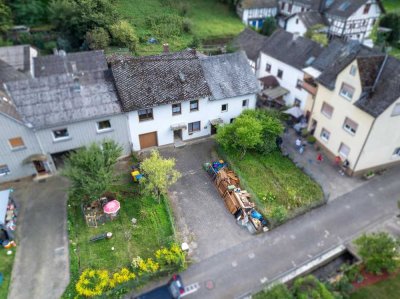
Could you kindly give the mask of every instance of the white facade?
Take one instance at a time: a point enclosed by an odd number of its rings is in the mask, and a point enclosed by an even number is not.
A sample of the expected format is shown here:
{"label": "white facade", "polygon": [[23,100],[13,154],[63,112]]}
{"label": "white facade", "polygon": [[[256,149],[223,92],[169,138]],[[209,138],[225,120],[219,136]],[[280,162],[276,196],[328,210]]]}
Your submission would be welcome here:
{"label": "white facade", "polygon": [[266,17],[275,17],[277,14],[277,9],[278,8],[274,7],[272,8],[259,8],[243,9],[242,20],[242,22],[248,26],[251,26],[257,29],[263,28],[262,27],[263,23]]}
{"label": "white facade", "polygon": [[[304,72],[293,67],[262,52],[260,54],[260,62],[259,66],[257,73],[257,78],[262,78],[267,76],[272,75],[279,81],[280,86],[284,87],[290,91],[290,93],[283,97],[287,106],[293,106],[296,102],[300,101],[299,106],[304,111],[307,100],[308,94],[304,89],[298,87],[298,83],[302,83],[304,76]],[[270,72],[266,72],[266,66],[268,63],[271,67]],[[278,78],[278,70],[282,70],[282,78]]]}
{"label": "white facade", "polygon": [[303,35],[307,32],[307,28],[300,18],[297,15],[293,17],[288,19],[286,23],[286,31],[290,32],[291,33],[297,33],[301,36],[305,36]]}
{"label": "white facade", "polygon": [[[350,17],[346,19],[339,19],[332,16],[327,15],[328,20],[330,24],[329,30],[329,34],[339,36],[343,36],[347,38],[362,41],[368,39],[371,33],[374,24],[381,14],[382,12],[378,4],[373,0],[363,5],[354,13]],[[366,6],[369,6],[368,12],[366,12]]]}
{"label": "white facade", "polygon": [[[209,100],[209,98],[203,98],[199,99],[199,107],[198,111],[190,111],[190,101],[181,102],[181,114],[175,115],[172,114],[172,105],[169,104],[153,107],[153,119],[149,120],[139,121],[138,111],[133,111],[128,113],[128,119],[133,150],[137,151],[141,150],[139,138],[139,135],[153,132],[157,132],[157,136],[158,146],[160,146],[174,143],[174,132],[171,128],[172,125],[181,124],[186,125],[186,129],[182,129],[182,141],[187,141],[193,139],[207,136],[211,134],[211,125],[210,121],[218,118],[222,119],[224,123],[230,123],[230,121],[240,115],[244,109],[255,109],[256,101],[256,94],[251,94],[240,96],[233,98],[229,98],[221,100]],[[189,123],[200,121],[200,130],[189,134]],[[224,113],[221,106],[225,104],[229,105]],[[247,100],[247,106],[243,106],[243,100]]]}

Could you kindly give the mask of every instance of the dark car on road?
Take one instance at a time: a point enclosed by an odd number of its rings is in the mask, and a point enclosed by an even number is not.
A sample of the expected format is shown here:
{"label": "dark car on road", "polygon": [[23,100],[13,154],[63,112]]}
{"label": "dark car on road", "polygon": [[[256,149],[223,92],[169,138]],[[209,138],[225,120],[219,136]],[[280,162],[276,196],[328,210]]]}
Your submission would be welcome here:
{"label": "dark car on road", "polygon": [[169,280],[167,284],[161,286],[150,291],[140,295],[134,298],[137,299],[179,299],[185,291],[182,280],[180,276],[181,275],[173,275],[173,277]]}

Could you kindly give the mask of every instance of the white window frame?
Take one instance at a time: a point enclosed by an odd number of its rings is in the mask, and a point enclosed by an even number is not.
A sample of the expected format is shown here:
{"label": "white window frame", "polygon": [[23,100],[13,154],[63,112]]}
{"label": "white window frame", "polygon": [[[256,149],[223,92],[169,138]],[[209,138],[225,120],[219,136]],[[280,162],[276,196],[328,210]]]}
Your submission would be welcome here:
{"label": "white window frame", "polygon": [[[8,141],[10,147],[12,151],[16,151],[18,150],[25,149],[26,147],[25,143],[22,137],[20,136],[17,137],[9,138]],[[23,144],[21,146],[13,147],[10,141],[12,139],[16,139],[19,138],[21,139]]]}
{"label": "white window frame", "polygon": [[[0,165],[0,176],[4,176],[10,174],[11,172],[9,166],[7,164],[4,164]],[[4,170],[6,171],[3,171]]]}
{"label": "white window frame", "polygon": [[[188,124],[188,131],[189,135],[193,134],[193,133],[201,131],[201,121],[197,121],[189,123]],[[197,125],[197,123],[199,124],[199,128],[195,130],[194,131],[193,126],[196,122]],[[190,126],[191,124],[192,128],[190,130]]]}
{"label": "white window frame", "polygon": [[[325,102],[323,102],[323,104],[321,108],[321,113],[328,118],[331,119],[333,114],[334,110],[333,106],[332,106]],[[328,114],[324,112],[324,105],[326,105],[332,108],[332,112],[331,115]]]}
{"label": "white window frame", "polygon": [[[227,112],[228,112],[228,103],[224,104],[222,104],[221,107],[221,111],[222,113]],[[226,109],[223,109],[224,106],[226,106]]]}
{"label": "white window frame", "polygon": [[395,157],[400,157],[400,147],[399,147],[395,149],[392,156]]}
{"label": "white window frame", "polygon": [[350,75],[355,76],[357,73],[357,67],[354,65],[352,65],[350,69]]}
{"label": "white window frame", "polygon": [[249,99],[244,99],[246,100],[242,100],[242,108],[247,108],[249,105]]}
{"label": "white window frame", "polygon": [[[324,128],[322,128],[320,135],[320,137],[323,141],[328,142],[331,134],[329,131]],[[327,134],[327,138],[326,136]]]}
{"label": "white window frame", "polygon": [[[112,131],[112,127],[111,122],[109,119],[104,119],[106,120],[97,121],[96,124],[96,128],[98,133],[100,133]],[[106,128],[102,128],[102,130],[99,126],[101,122],[102,123],[103,122],[108,122],[110,126]]]}
{"label": "white window frame", "polygon": [[272,65],[268,63],[266,63],[266,66],[265,71],[269,73],[271,73]]}
{"label": "white window frame", "polygon": [[[66,140],[71,138],[69,134],[68,128],[66,127],[64,128],[63,128],[52,130],[53,140],[56,141]],[[66,136],[57,137],[55,134],[55,131],[60,131],[62,130],[66,130],[67,134]]]}
{"label": "white window frame", "polygon": [[[341,143],[338,150],[340,156],[347,159],[351,151],[351,148],[345,144],[343,143]],[[342,147],[345,147],[349,149],[347,154],[345,154],[345,153],[341,151]]]}
{"label": "white window frame", "polygon": [[[193,100],[189,102],[190,113],[191,112],[199,111],[199,100]],[[197,106],[198,107],[194,109],[193,107],[192,109],[192,103],[193,105],[196,101]]]}
{"label": "white window frame", "polygon": [[[346,117],[343,124],[343,129],[347,132],[352,135],[355,135],[358,129],[358,124],[348,117]],[[347,124],[346,123],[347,121],[354,122],[352,123],[356,124],[356,128],[353,128]]]}
{"label": "white window frame", "polygon": [[[182,107],[181,103],[173,103],[175,104],[171,104],[172,114],[173,116],[177,115],[181,115],[182,113]],[[179,112],[175,112],[174,109],[174,105],[179,105]]]}
{"label": "white window frame", "polygon": [[[339,93],[340,95],[341,96],[350,101],[351,101],[354,95],[355,89],[351,85],[344,83],[343,82]],[[344,87],[352,88],[353,92],[354,93],[350,94],[346,92],[344,92]]]}

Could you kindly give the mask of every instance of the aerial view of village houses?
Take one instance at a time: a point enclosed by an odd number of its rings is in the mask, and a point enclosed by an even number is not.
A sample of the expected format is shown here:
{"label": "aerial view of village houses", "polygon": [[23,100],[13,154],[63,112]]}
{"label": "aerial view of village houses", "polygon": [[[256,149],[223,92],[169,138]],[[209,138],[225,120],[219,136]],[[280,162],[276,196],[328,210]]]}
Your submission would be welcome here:
{"label": "aerial view of village houses", "polygon": [[400,0],[0,0],[0,299],[180,299],[400,299]]}

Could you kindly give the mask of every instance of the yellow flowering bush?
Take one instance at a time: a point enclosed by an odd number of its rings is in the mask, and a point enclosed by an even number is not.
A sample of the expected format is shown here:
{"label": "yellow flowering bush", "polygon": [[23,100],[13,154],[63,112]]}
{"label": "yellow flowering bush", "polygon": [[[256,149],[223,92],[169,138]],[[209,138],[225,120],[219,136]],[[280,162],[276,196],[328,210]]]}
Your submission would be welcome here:
{"label": "yellow flowering bush", "polygon": [[130,272],[127,268],[123,268],[118,272],[114,273],[112,277],[109,282],[109,286],[113,289],[116,285],[121,284],[130,280],[132,280],[136,278],[136,275],[132,272]]}
{"label": "yellow flowering bush", "polygon": [[142,258],[138,256],[132,260],[132,266],[137,269],[139,270],[138,274],[141,275],[144,273],[156,273],[159,269],[160,268],[159,264],[152,259],[151,258],[143,259]]}
{"label": "yellow flowering bush", "polygon": [[159,264],[164,265],[176,265],[183,264],[185,261],[185,256],[179,245],[175,244],[173,244],[169,249],[167,248],[162,248],[158,250],[155,252],[155,256]]}
{"label": "yellow flowering bush", "polygon": [[109,274],[107,270],[101,270],[86,269],[82,273],[76,285],[76,290],[78,294],[86,297],[91,297],[98,296],[102,294],[109,284]]}

